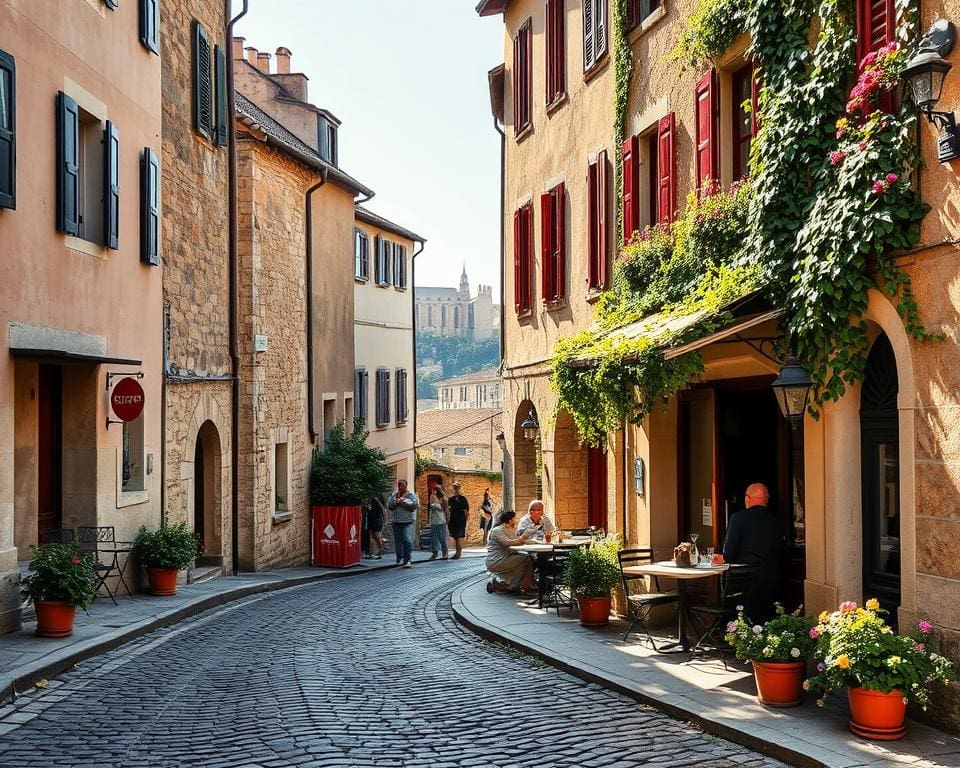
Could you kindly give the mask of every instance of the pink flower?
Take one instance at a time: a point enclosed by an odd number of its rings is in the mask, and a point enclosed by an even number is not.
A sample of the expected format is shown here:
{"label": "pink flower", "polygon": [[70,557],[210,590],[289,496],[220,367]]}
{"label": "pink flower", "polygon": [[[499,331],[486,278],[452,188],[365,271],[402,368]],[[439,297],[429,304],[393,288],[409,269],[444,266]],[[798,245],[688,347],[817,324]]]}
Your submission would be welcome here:
{"label": "pink flower", "polygon": [[836,166],[842,163],[846,158],[846,153],[840,150],[836,150],[829,153],[829,159],[831,166]]}
{"label": "pink flower", "polygon": [[895,184],[898,180],[898,176],[893,173],[888,173],[885,178],[888,184]]}
{"label": "pink flower", "polygon": [[727,625],[727,633],[731,633],[735,632],[736,628],[736,622],[734,621],[730,621]]}
{"label": "pink flower", "polygon": [[886,190],[886,184],[882,181],[875,181],[872,186],[873,193],[877,196],[882,196]]}
{"label": "pink flower", "polygon": [[925,634],[929,633],[932,629],[932,624],[925,620],[921,620],[918,624],[919,630]]}
{"label": "pink flower", "polygon": [[858,144],[858,148],[862,151],[866,150],[867,146],[867,141],[863,141]]}
{"label": "pink flower", "polygon": [[916,647],[918,651],[924,652],[925,650],[925,644],[923,643],[916,643]]}
{"label": "pink flower", "polygon": [[840,611],[843,613],[855,611],[857,608],[856,602],[852,601],[846,601],[840,604]]}
{"label": "pink flower", "polygon": [[877,55],[875,52],[869,52],[864,58],[861,63],[861,66],[865,68],[866,67],[874,65],[876,61]]}
{"label": "pink flower", "polygon": [[819,638],[821,633],[817,627],[812,627],[809,631],[809,637],[814,639]]}
{"label": "pink flower", "polygon": [[81,564],[82,560],[78,558],[74,558],[70,561],[73,565],[77,565]]}
{"label": "pink flower", "polygon": [[819,672],[823,672],[825,668],[823,664],[824,663],[818,663],[816,667],[817,671]]}

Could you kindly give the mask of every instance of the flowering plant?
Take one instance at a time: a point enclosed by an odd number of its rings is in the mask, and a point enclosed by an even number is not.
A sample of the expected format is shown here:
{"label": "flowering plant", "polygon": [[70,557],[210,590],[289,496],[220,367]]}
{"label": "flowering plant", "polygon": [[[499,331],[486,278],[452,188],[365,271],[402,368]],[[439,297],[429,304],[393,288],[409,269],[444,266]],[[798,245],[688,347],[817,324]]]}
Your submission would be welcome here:
{"label": "flowering plant", "polygon": [[743,661],[772,662],[795,662],[804,661],[812,652],[816,642],[810,634],[814,621],[802,614],[802,607],[791,613],[786,613],[782,605],[776,603],[776,616],[763,624],[753,624],[745,617],[742,608],[738,609],[737,619],[728,623],[725,639],[735,650],[737,658]]}
{"label": "flowering plant", "polygon": [[21,596],[34,602],[61,601],[75,608],[87,608],[94,598],[94,567],[92,554],[81,554],[76,545],[55,542],[31,548],[32,556],[27,575],[21,579]]}
{"label": "flowering plant", "polygon": [[948,659],[936,653],[933,647],[932,624],[921,620],[910,634],[896,634],[881,616],[884,612],[876,599],[869,599],[863,608],[852,602],[843,602],[837,611],[821,613],[818,624],[809,631],[817,642],[815,654],[818,674],[806,681],[804,687],[819,694],[817,702],[821,707],[828,692],[843,686],[859,687],[884,693],[899,690],[906,701],[912,701],[926,708],[931,687],[937,682],[948,682],[955,679],[953,665]]}

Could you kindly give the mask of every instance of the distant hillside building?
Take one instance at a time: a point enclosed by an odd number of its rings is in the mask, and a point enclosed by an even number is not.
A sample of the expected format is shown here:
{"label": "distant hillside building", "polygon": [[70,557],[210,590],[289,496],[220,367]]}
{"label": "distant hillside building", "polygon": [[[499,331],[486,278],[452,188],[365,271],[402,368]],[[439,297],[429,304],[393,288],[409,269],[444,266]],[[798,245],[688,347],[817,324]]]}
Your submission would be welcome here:
{"label": "distant hillside building", "polygon": [[424,332],[442,336],[461,336],[466,338],[485,339],[491,336],[496,325],[497,316],[492,299],[492,286],[479,285],[476,297],[472,297],[468,277],[464,265],[459,289],[448,287],[415,287],[416,311],[416,328],[418,333]]}
{"label": "distant hillside building", "polygon": [[490,408],[501,409],[501,378],[496,368],[490,368],[484,370],[438,381],[433,385],[437,388],[438,408],[442,410]]}
{"label": "distant hillside building", "polygon": [[469,470],[501,471],[502,451],[497,438],[502,431],[502,411],[498,408],[468,409],[449,412],[438,410],[418,414],[416,450],[418,454],[438,464],[460,471]]}

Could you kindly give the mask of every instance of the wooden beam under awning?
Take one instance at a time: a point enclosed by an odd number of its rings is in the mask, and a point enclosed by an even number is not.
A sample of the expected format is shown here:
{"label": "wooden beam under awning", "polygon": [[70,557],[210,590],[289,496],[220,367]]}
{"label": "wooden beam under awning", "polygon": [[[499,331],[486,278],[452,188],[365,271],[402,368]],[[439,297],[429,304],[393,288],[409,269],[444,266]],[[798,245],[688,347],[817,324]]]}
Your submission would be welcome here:
{"label": "wooden beam under awning", "polygon": [[749,329],[760,325],[770,320],[778,318],[782,315],[782,310],[772,310],[741,318],[726,328],[712,333],[681,346],[665,349],[663,355],[666,360],[673,359],[687,353],[701,349],[713,343],[727,339]]}

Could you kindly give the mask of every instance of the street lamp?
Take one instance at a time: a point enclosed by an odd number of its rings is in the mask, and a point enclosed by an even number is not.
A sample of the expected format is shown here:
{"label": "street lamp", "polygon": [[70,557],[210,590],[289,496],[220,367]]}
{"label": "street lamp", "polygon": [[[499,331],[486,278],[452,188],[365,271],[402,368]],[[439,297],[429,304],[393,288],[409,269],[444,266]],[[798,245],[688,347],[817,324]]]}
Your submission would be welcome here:
{"label": "street lamp", "polygon": [[528,440],[534,440],[537,438],[539,431],[539,424],[536,415],[535,410],[531,408],[526,419],[520,424],[524,437]]}
{"label": "street lamp", "polygon": [[918,51],[909,61],[901,76],[908,85],[914,102],[931,123],[941,128],[938,140],[938,161],[943,163],[960,157],[960,140],[953,112],[937,111],[933,109],[940,99],[945,78],[953,66],[942,57],[952,50],[955,38],[954,26],[950,21],[940,20],[936,21],[922,40]]}
{"label": "street lamp", "polygon": [[501,430],[496,436],[496,440],[502,452],[505,450],[505,435]]}
{"label": "street lamp", "polygon": [[796,429],[805,412],[810,391],[812,387],[812,382],[797,359],[790,354],[785,360],[780,370],[779,375],[772,385],[779,407],[785,418],[789,420],[792,427]]}

